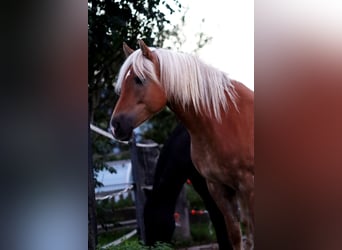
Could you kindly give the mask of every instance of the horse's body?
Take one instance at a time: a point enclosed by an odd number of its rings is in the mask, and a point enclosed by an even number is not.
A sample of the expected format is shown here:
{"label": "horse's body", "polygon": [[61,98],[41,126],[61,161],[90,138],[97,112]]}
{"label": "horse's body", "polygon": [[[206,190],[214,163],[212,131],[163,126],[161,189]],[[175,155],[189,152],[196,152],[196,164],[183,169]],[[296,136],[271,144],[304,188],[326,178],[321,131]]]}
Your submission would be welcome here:
{"label": "horse's body", "polygon": [[173,110],[189,132],[191,139],[191,155],[194,165],[207,182],[208,187],[215,201],[224,215],[229,237],[234,249],[242,249],[242,238],[240,226],[240,221],[246,225],[247,249],[254,249],[254,214],[253,210],[254,194],[254,96],[253,92],[239,82],[231,80],[224,73],[205,64],[193,56],[160,49],[151,50],[140,40],[140,50],[134,51],[124,44],[124,51],[128,57],[121,68],[116,88],[121,92],[119,100],[116,106],[111,119],[112,132],[116,138],[124,140],[131,138],[132,129],[151,117],[167,105]]}
{"label": "horse's body", "polygon": [[190,152],[190,137],[184,126],[178,125],[172,133],[165,143],[158,160],[155,174],[153,188],[147,199],[145,207],[144,215],[146,242],[147,245],[152,245],[158,241],[167,242],[171,242],[172,237],[175,227],[174,214],[177,198],[186,180],[190,179],[194,188],[202,198],[208,212],[216,233],[218,244],[221,250],[228,250],[233,249],[227,237],[227,233],[223,216],[209,193],[205,180],[198,172],[192,163]]}

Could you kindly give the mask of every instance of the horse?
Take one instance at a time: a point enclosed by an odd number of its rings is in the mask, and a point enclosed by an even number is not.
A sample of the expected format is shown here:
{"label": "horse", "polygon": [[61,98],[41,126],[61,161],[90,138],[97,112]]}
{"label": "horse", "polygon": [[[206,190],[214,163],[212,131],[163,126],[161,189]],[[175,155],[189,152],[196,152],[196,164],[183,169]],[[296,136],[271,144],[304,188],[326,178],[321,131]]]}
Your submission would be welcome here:
{"label": "horse", "polygon": [[223,216],[216,204],[209,193],[205,180],[197,171],[192,162],[190,154],[190,137],[186,129],[182,124],[178,124],[172,132],[165,142],[158,159],[154,176],[153,189],[147,196],[146,203],[144,208],[145,240],[145,244],[152,247],[157,241],[171,243],[172,238],[175,227],[175,222],[174,215],[177,199],[186,180],[189,179],[196,192],[200,195],[208,212],[216,233],[216,238],[220,250],[229,250],[233,249],[227,237],[227,233]]}
{"label": "horse", "polygon": [[173,111],[189,132],[191,140],[191,157],[195,167],[206,180],[209,191],[224,216],[229,239],[234,250],[243,248],[240,222],[245,225],[246,241],[246,249],[254,249],[254,177],[255,173],[254,160],[254,93],[241,82],[229,78],[227,74],[205,63],[197,57],[188,54],[160,48],[149,48],[143,41],[138,40],[140,49],[134,51],[124,42],[123,47],[126,58],[120,70],[115,88],[120,97],[113,111],[110,122],[110,128],[113,136],[119,140],[129,140],[132,135],[132,130],[153,116],[167,106]]}

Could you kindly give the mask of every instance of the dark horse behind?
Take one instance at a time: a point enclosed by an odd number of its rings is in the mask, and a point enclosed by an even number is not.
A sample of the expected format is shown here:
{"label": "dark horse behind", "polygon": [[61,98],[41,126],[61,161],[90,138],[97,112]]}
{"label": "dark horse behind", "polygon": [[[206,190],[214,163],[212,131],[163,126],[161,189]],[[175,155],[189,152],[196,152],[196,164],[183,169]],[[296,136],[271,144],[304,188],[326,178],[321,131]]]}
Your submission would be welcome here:
{"label": "dark horse behind", "polygon": [[227,237],[227,233],[224,218],[214,201],[209,193],[205,179],[200,175],[193,165],[190,154],[190,137],[186,129],[182,125],[178,125],[167,140],[162,149],[157,164],[155,172],[153,189],[147,197],[144,213],[146,240],[146,245],[153,245],[158,241],[170,243],[172,238],[175,227],[175,222],[174,215],[177,198],[186,180],[190,179],[194,188],[202,198],[216,232],[217,241],[220,249],[225,250],[233,249]]}

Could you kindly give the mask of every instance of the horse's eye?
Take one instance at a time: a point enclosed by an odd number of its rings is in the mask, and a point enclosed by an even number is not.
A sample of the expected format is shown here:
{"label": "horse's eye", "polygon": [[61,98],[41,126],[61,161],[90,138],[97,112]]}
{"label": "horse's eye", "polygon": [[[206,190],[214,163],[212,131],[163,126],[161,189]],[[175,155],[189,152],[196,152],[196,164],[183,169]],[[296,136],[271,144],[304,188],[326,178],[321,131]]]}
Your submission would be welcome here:
{"label": "horse's eye", "polygon": [[136,76],[134,79],[137,84],[142,84],[143,83],[141,79],[140,78]]}

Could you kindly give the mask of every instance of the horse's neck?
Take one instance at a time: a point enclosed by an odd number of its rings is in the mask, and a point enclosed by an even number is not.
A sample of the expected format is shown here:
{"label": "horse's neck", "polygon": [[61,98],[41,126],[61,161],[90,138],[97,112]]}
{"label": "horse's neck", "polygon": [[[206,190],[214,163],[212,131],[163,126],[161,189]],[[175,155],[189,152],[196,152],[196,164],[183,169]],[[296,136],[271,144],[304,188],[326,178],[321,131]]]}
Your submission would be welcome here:
{"label": "horse's neck", "polygon": [[214,117],[210,117],[204,114],[200,114],[196,113],[194,108],[192,105],[188,105],[185,109],[182,105],[174,103],[170,103],[169,106],[170,108],[176,115],[181,122],[187,129],[192,139],[196,138],[199,139],[202,137],[207,138],[212,132],[217,122]]}
{"label": "horse's neck", "polygon": [[214,115],[210,116],[205,114],[200,114],[196,113],[194,108],[190,103],[185,109],[180,103],[169,103],[169,107],[173,110],[179,119],[184,125],[190,133],[192,139],[199,140],[216,137],[222,137],[220,132],[225,131],[225,134],[229,134],[229,131],[233,131],[237,127],[245,126],[248,122],[248,131],[252,131],[254,127],[253,110],[254,101],[253,92],[240,83],[233,81],[237,95],[236,103],[237,109],[227,93],[226,96],[229,106],[228,111],[221,113],[221,122],[215,119]]}

